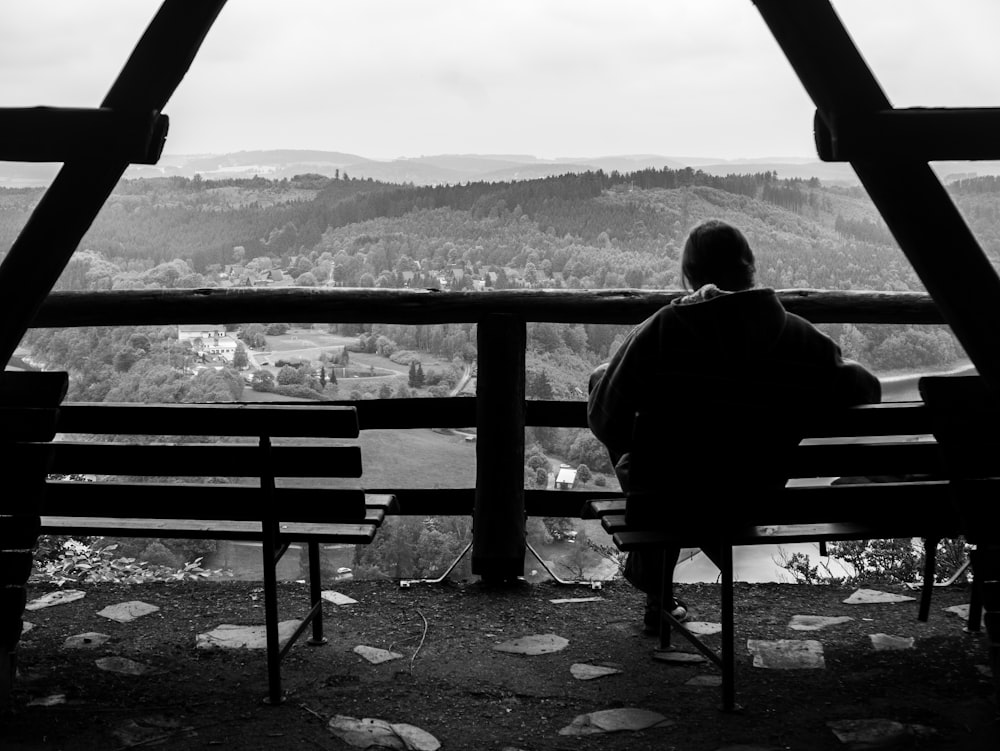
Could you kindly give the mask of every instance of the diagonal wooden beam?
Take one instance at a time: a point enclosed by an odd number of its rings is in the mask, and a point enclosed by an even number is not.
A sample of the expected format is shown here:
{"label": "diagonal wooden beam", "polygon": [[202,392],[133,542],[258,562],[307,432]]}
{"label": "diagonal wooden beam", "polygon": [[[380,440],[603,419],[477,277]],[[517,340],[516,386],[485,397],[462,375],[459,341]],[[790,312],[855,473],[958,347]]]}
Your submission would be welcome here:
{"label": "diagonal wooden beam", "polygon": [[[36,208],[0,266],[0,300],[3,306],[0,318],[0,365],[7,362],[43,301],[56,282],[79,243],[128,165],[120,156],[107,159],[78,159],[65,163]],[[206,35],[226,0],[204,0],[194,3],[183,0],[165,0],[143,35],[100,107],[125,112],[160,112],[188,70]]]}
{"label": "diagonal wooden beam", "polygon": [[[1000,387],[1000,279],[931,167],[916,154],[887,159],[873,156],[851,159],[851,164],[910,263],[971,359],[999,397]],[[813,101],[825,126],[835,131],[838,119],[861,120],[892,108],[890,102],[854,44],[828,0],[752,0]]]}

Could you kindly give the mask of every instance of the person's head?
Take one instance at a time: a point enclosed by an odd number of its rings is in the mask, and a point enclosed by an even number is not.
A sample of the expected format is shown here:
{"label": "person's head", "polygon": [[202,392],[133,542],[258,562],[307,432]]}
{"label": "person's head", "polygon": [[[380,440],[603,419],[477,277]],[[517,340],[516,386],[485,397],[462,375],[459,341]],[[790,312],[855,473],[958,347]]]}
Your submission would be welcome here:
{"label": "person's head", "polygon": [[706,284],[713,284],[721,289],[735,291],[750,289],[755,284],[755,260],[749,244],[743,234],[737,228],[718,220],[708,220],[695,227],[688,236],[683,252],[681,265],[682,281],[692,289],[698,289]]}

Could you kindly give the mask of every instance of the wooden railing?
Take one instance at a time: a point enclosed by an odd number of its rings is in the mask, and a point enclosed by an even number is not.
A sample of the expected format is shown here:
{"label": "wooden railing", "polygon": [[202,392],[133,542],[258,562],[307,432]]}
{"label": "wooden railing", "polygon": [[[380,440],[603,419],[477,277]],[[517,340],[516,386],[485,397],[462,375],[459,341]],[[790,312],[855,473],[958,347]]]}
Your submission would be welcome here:
{"label": "wooden railing", "polygon": [[[323,290],[300,288],[270,290],[214,289],[129,291],[102,293],[52,293],[32,323],[33,327],[64,327],[276,321],[292,323],[393,323],[400,324],[477,323],[478,362],[477,398],[373,400],[357,403],[361,429],[477,428],[476,487],[448,489],[369,488],[370,492],[390,492],[397,496],[402,514],[473,514],[473,572],[487,577],[506,578],[522,575],[525,550],[525,515],[576,516],[586,499],[606,494],[523,489],[524,433],[525,426],[586,427],[585,403],[525,401],[525,351],[527,322],[636,324],[682,293],[677,291],[616,290],[514,290],[487,292],[442,292],[426,290],[345,289]],[[787,290],[778,292],[785,308],[814,322],[936,324],[943,322],[931,297],[919,293]],[[100,424],[100,405],[65,405],[62,413],[67,425]]]}

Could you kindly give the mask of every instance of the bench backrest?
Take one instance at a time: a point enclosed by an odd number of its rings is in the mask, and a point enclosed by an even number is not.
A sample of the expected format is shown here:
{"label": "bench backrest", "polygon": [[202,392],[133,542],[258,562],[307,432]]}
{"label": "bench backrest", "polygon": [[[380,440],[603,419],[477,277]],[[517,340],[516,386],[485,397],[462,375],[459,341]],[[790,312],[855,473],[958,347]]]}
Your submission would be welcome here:
{"label": "bench backrest", "polygon": [[[686,471],[685,457],[676,457],[677,435],[684,435],[684,426],[673,425],[669,440],[657,440],[665,435],[662,422],[647,434],[649,442],[643,453],[659,480],[651,498],[643,498],[642,503],[661,503],[667,510],[666,522],[717,525],[724,523],[794,524],[885,519],[886,523],[947,505],[947,483],[939,448],[933,437],[930,411],[920,402],[868,405],[791,415],[773,415],[771,423],[758,421],[749,431],[746,423],[719,442],[729,450],[742,450],[738,441],[747,442],[742,462],[721,455],[713,474],[709,465],[701,469],[706,476],[697,488],[674,479]],[[772,472],[781,475],[782,482],[743,482],[751,468],[745,459],[771,463]],[[729,429],[723,424],[713,427],[719,434]],[[783,436],[801,437],[787,445]],[[782,419],[787,420],[787,430],[780,429]],[[711,431],[697,439],[712,439]],[[785,479],[790,480],[788,488],[781,489]],[[743,476],[730,471],[734,465]]]}
{"label": "bench backrest", "polygon": [[51,472],[55,475],[87,476],[89,480],[48,482],[42,514],[50,516],[84,516],[196,519],[255,519],[278,517],[286,521],[345,521],[365,518],[365,495],[355,482],[346,482],[340,478],[360,478],[362,471],[360,446],[335,444],[338,439],[355,439],[358,435],[357,415],[353,407],[318,405],[255,404],[142,405],[128,404],[67,404],[60,410],[57,439],[51,445]]}

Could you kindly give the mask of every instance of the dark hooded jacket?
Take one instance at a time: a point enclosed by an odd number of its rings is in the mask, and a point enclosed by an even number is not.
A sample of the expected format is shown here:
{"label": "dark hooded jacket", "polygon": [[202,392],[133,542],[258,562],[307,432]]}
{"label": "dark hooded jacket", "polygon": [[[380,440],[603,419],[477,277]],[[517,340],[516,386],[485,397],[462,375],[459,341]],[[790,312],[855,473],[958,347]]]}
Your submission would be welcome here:
{"label": "dark hooded jacket", "polygon": [[[614,462],[632,452],[632,488],[638,476],[634,450],[655,441],[660,456],[651,458],[660,489],[680,483],[699,485],[710,479],[714,485],[733,479],[745,484],[751,468],[779,464],[765,435],[814,409],[879,402],[880,382],[858,364],[844,361],[838,345],[803,318],[786,312],[772,289],[757,289],[728,293],[710,286],[664,307],[630,333],[589,395],[588,420],[593,433],[607,446]],[[636,421],[639,413],[650,417],[644,427]]]}

